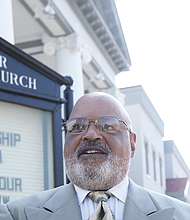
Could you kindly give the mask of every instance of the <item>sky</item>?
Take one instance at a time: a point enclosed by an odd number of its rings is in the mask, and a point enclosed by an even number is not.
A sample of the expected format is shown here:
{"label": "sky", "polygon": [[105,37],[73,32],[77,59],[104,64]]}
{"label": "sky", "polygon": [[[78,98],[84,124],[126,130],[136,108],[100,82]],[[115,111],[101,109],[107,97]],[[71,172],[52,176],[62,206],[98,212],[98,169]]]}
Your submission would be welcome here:
{"label": "sky", "polygon": [[165,134],[163,140],[173,140],[190,170],[190,93],[190,23],[189,0],[115,0],[116,5],[125,38],[132,64],[130,71],[119,73],[116,78],[116,86],[120,88],[138,85],[142,86],[155,108],[164,123]]}

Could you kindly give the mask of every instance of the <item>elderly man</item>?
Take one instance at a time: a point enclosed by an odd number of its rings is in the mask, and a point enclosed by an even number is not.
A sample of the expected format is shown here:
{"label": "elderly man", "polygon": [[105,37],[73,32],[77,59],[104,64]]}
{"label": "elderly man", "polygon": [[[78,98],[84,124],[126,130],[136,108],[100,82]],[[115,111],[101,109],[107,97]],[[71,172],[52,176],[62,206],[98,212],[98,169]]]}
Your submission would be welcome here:
{"label": "elderly man", "polygon": [[133,183],[128,177],[128,173],[131,159],[134,155],[135,150],[136,136],[133,132],[131,123],[128,115],[124,108],[116,99],[109,95],[104,93],[90,93],[79,99],[74,108],[69,119],[65,124],[65,128],[67,132],[64,151],[67,173],[71,183],[67,185],[58,188],[22,198],[16,201],[10,202],[0,208],[0,220],[40,220],[44,219],[51,220],[99,220],[97,219],[108,220],[114,219],[117,220],[173,220],[186,220],[190,219],[190,206],[187,204],[163,195],[149,191]]}

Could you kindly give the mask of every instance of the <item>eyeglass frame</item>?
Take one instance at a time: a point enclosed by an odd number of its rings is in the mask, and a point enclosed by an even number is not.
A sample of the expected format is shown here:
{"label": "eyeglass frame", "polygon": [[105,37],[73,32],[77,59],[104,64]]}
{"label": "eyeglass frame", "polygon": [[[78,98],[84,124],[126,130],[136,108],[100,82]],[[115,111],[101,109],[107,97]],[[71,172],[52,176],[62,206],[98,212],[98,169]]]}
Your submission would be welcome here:
{"label": "eyeglass frame", "polygon": [[[88,122],[87,126],[84,131],[77,133],[72,133],[67,131],[67,129],[64,129],[65,131],[72,135],[75,135],[80,134],[86,131],[89,127],[90,123],[89,121],[91,120],[95,120],[94,124],[98,118],[107,117],[112,117],[117,119],[119,123],[120,122],[121,122],[128,128],[126,129],[130,132],[128,133],[132,133],[131,129],[126,121],[122,119],[117,118],[119,117],[113,116],[101,116],[97,118],[90,117],[92,118],[79,117],[73,118],[71,118],[64,122],[63,123],[62,125],[65,127],[66,127],[66,123],[70,120],[79,118],[83,118],[88,120]],[[103,132],[108,133],[110,132],[103,131]],[[99,130],[96,126],[95,124],[95,127]]]}

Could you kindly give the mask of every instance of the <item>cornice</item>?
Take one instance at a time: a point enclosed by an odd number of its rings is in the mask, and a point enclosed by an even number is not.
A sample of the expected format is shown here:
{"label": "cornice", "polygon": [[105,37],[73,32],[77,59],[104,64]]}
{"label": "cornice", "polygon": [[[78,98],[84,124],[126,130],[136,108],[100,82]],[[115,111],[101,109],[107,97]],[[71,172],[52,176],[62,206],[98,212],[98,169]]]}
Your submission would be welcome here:
{"label": "cornice", "polygon": [[[98,46],[104,54],[110,64],[114,70],[116,74],[122,71],[128,71],[131,65],[131,62],[126,44],[124,38],[123,34],[119,20],[116,8],[113,0],[100,1],[98,0],[95,1],[91,0],[67,0],[79,18],[86,28],[86,29],[93,39],[94,39]],[[103,7],[102,2],[106,3],[109,9]]]}

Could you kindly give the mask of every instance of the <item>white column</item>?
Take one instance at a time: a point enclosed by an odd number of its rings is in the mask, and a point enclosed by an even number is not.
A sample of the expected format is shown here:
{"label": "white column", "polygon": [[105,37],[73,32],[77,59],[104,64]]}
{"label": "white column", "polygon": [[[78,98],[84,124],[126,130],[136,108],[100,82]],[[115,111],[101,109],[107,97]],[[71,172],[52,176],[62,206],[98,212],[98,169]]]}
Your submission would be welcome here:
{"label": "white column", "polygon": [[58,50],[56,54],[56,71],[62,75],[66,76],[67,75],[72,77],[74,81],[73,87],[74,93],[74,102],[84,94],[84,90],[83,75],[82,70],[81,55],[79,51],[73,51],[69,49],[65,48],[61,48],[63,49]]}
{"label": "white column", "polygon": [[54,38],[50,38],[46,36],[43,36],[44,48],[44,52],[49,54],[51,55],[55,54],[56,59],[55,60],[55,68],[58,73],[64,76],[70,76],[73,78],[74,82],[73,86],[74,94],[74,102],[76,102],[84,93],[83,73],[82,70],[82,62],[89,63],[92,59],[91,53],[90,52],[90,48],[89,48],[82,42],[81,37],[77,34],[75,33],[70,35],[62,37]]}
{"label": "white column", "polygon": [[12,2],[12,0],[0,0],[0,37],[10,42],[10,43],[14,44],[14,36],[13,19]]}

